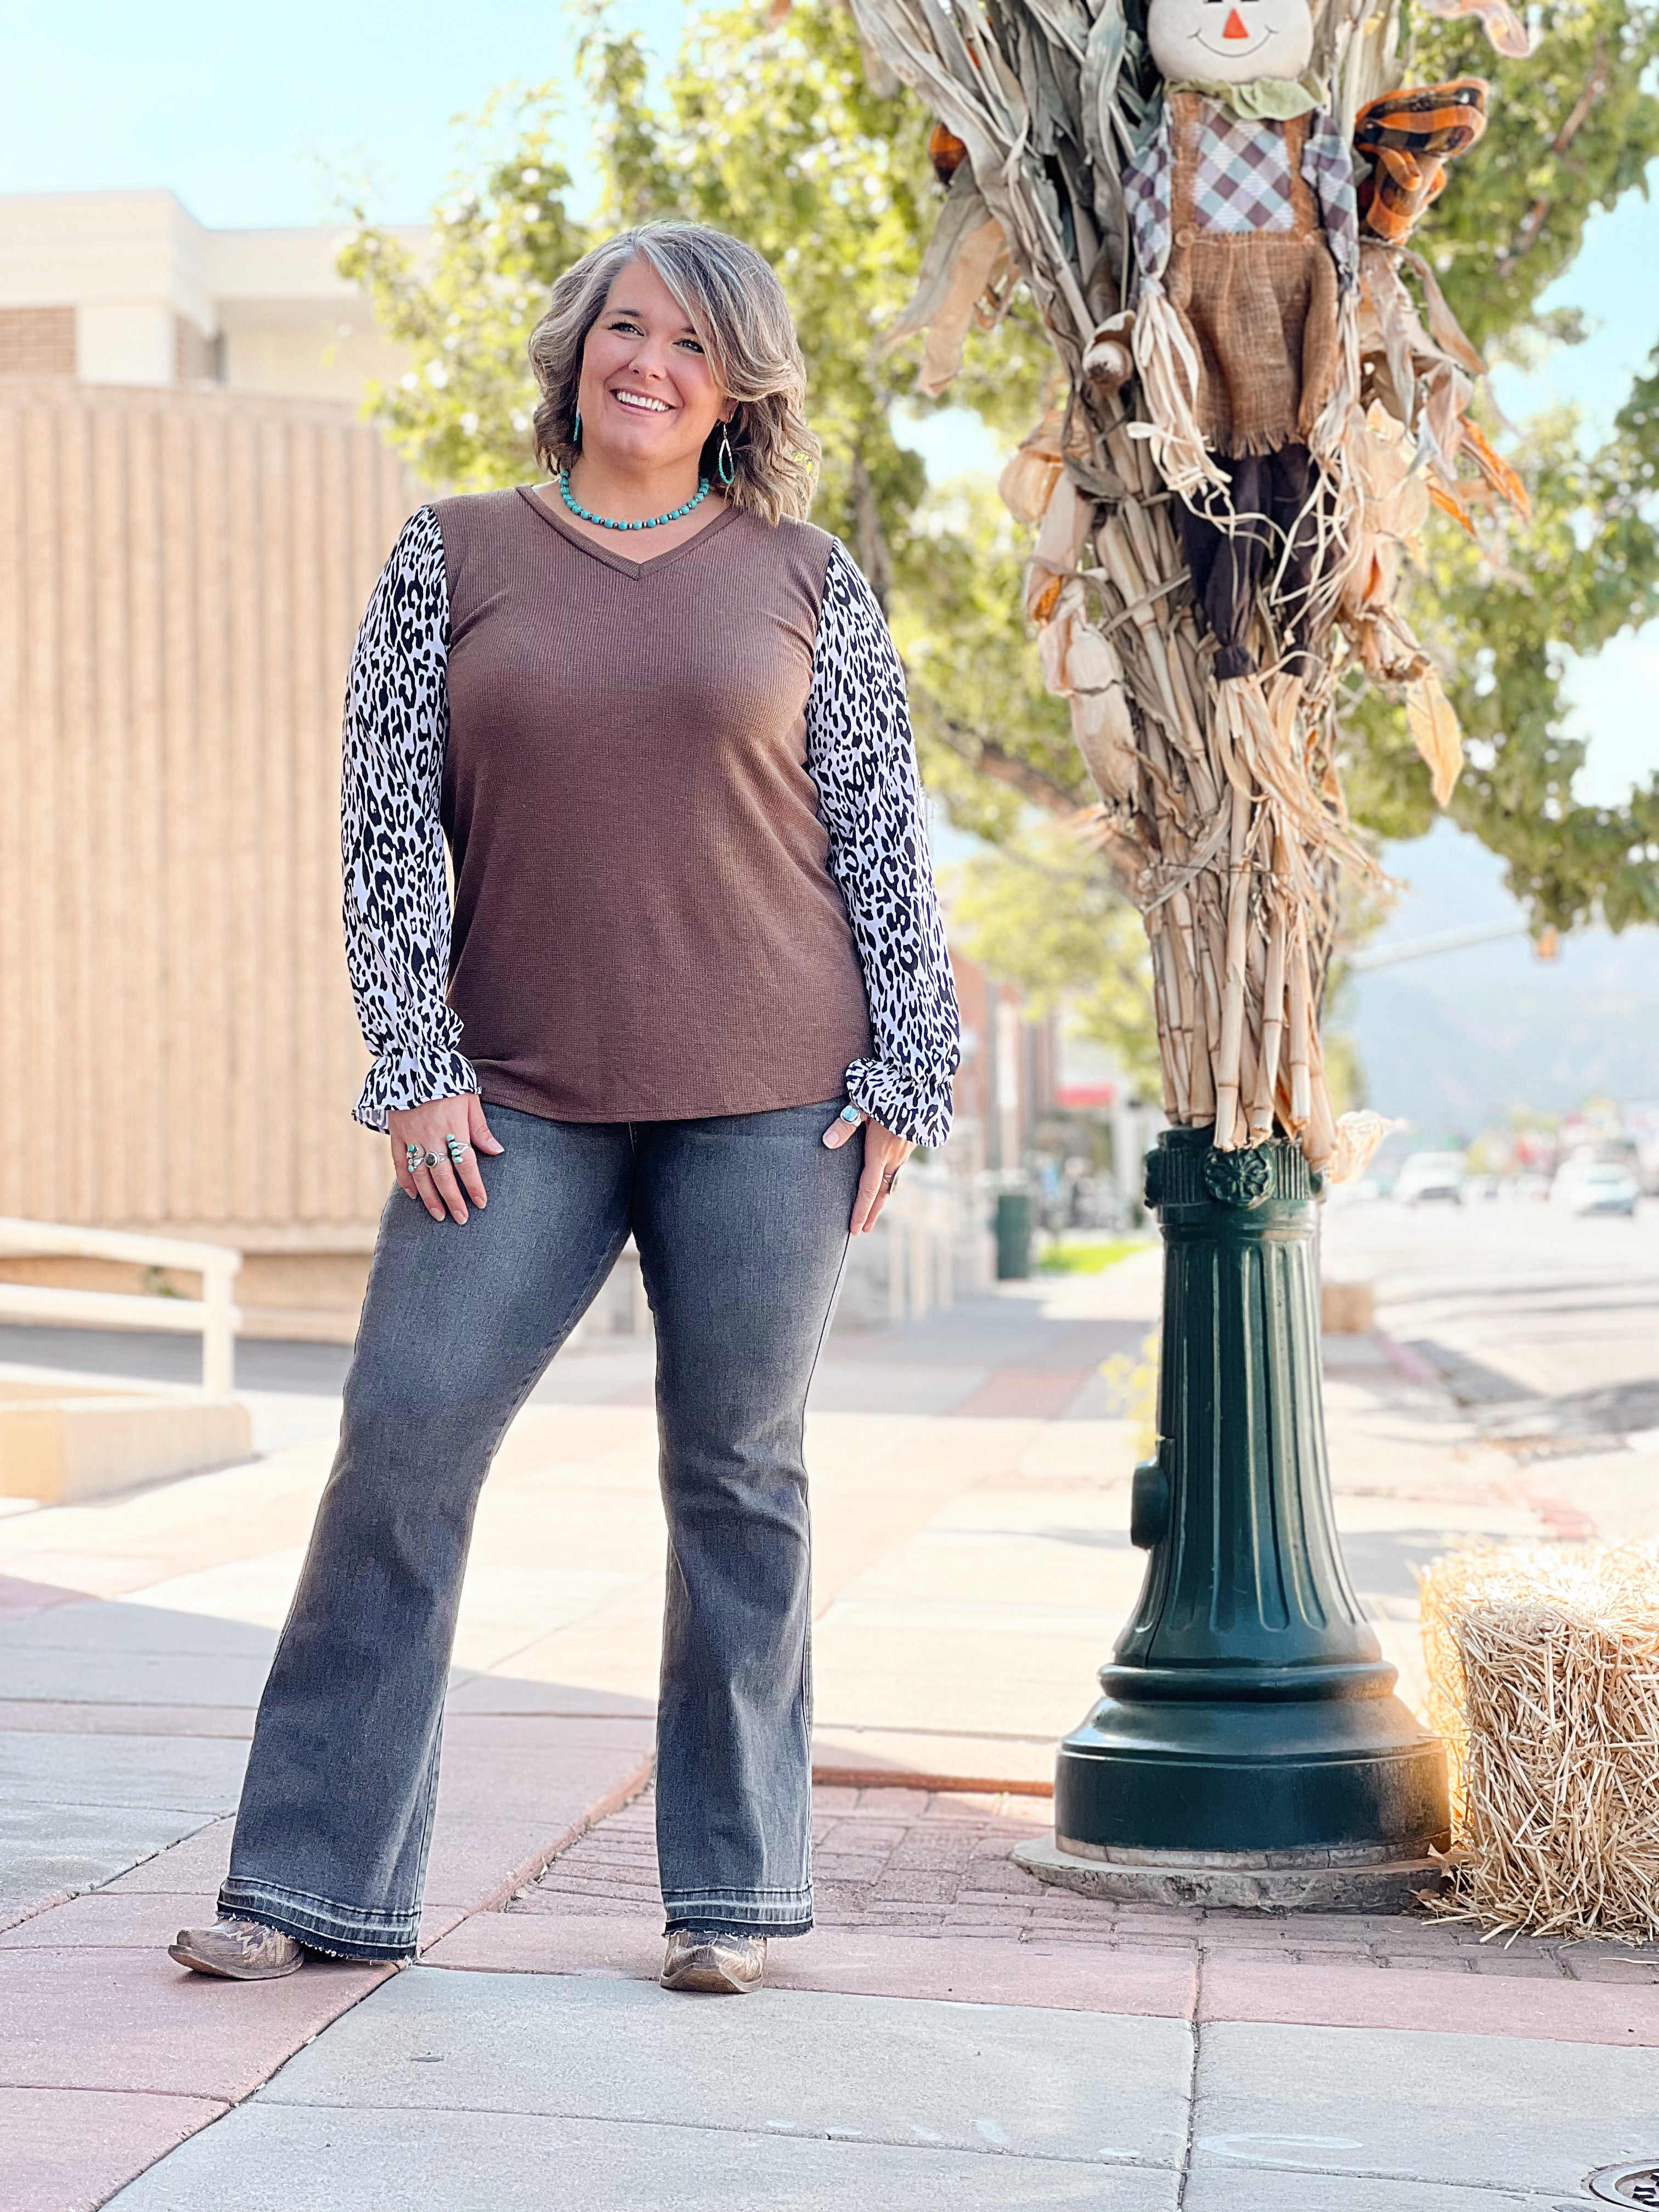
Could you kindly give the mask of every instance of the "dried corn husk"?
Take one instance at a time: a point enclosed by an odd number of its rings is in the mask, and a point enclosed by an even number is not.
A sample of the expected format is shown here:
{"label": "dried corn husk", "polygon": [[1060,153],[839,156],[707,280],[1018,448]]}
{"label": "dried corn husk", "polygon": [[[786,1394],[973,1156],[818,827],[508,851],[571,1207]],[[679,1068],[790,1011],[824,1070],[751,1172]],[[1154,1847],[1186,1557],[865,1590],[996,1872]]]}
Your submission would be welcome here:
{"label": "dried corn husk", "polygon": [[1335,1152],[1326,1173],[1329,1183],[1347,1182],[1363,1173],[1385,1136],[1392,1130],[1407,1126],[1366,1109],[1346,1113],[1338,1119]]}
{"label": "dried corn husk", "polygon": [[1443,693],[1437,673],[1431,667],[1407,686],[1407,723],[1416,750],[1430,769],[1432,793],[1437,804],[1443,806],[1449,801],[1463,765],[1462,732],[1455,712]]}
{"label": "dried corn husk", "polygon": [[1478,16],[1494,50],[1507,58],[1525,59],[1532,51],[1532,42],[1526,28],[1505,0],[1422,0],[1426,13],[1438,18],[1453,19],[1470,15]]}
{"label": "dried corn husk", "polygon": [[1092,524],[1092,505],[1079,490],[1068,474],[1063,471],[1055,480],[1038,532],[1032,560],[1060,575],[1073,572]]}
{"label": "dried corn husk", "polygon": [[1044,417],[1022,443],[1000,475],[999,490],[1005,503],[1018,520],[1031,525],[1040,524],[1064,466],[1061,447],[1064,416],[1058,409]]}
{"label": "dried corn husk", "polygon": [[1088,622],[1086,597],[1081,582],[1074,578],[1060,586],[1054,611],[1040,634],[1040,648],[1045,681],[1050,690],[1069,699],[1074,738],[1102,799],[1109,802],[1129,798],[1134,791],[1139,766],[1135,732],[1125,690],[1121,663],[1111,642]]}
{"label": "dried corn husk", "polygon": [[[1467,410],[1480,363],[1419,257],[1367,246],[1359,294],[1340,310],[1341,379],[1310,440],[1322,477],[1309,513],[1323,548],[1314,605],[1299,621],[1295,678],[1282,665],[1287,613],[1267,588],[1254,642],[1261,677],[1218,685],[1212,644],[1194,613],[1170,494],[1212,495],[1222,481],[1195,423],[1196,362],[1155,285],[1132,300],[1121,166],[1156,119],[1157,83],[1140,30],[1116,0],[852,0],[862,40],[967,151],[952,170],[939,231],[902,330],[945,324],[947,343],[924,368],[927,390],[973,315],[1001,312],[1008,281],[972,249],[990,222],[1038,310],[1071,389],[1068,403],[1037,424],[1003,473],[1004,499],[1037,533],[1024,596],[1049,686],[1069,702],[1074,734],[1103,801],[1088,828],[1149,932],[1167,1111],[1179,1123],[1214,1123],[1218,1146],[1260,1144],[1279,1129],[1297,1136],[1314,1165],[1335,1168],[1358,1158],[1368,1133],[1338,1126],[1326,1088],[1317,1022],[1345,871],[1368,866],[1350,833],[1335,774],[1337,667],[1354,657],[1374,680],[1413,695],[1413,725],[1442,794],[1456,768],[1456,724],[1422,649],[1393,604],[1401,562],[1436,497],[1462,505],[1478,481],[1456,474],[1461,453],[1479,468],[1479,495],[1516,496],[1499,456],[1468,432]],[[1399,0],[1327,0],[1316,26],[1314,65],[1333,85],[1341,116],[1399,83]],[[1421,315],[1401,278],[1402,262],[1422,286]],[[1503,27],[1502,0],[1479,0],[1489,23]]]}
{"label": "dried corn husk", "polygon": [[1048,623],[1055,612],[1063,581],[1074,575],[1092,519],[1092,507],[1063,468],[1053,482],[1028,572],[1025,603],[1027,616],[1038,625]]}
{"label": "dried corn husk", "polygon": [[1494,492],[1505,500],[1524,522],[1531,518],[1530,499],[1526,486],[1514,468],[1494,450],[1477,423],[1466,420],[1462,427],[1462,451],[1469,454],[1481,469]]}
{"label": "dried corn husk", "polygon": [[1456,1554],[1436,1565],[1424,1582],[1422,1601],[1432,1721],[1447,1739],[1454,1778],[1453,1886],[1435,1909],[1501,1930],[1569,1937],[1659,1938],[1659,1539],[1619,1546],[1489,1547]]}
{"label": "dried corn husk", "polygon": [[[1481,472],[1480,490],[1504,499],[1525,518],[1530,505],[1522,481],[1468,418],[1468,409],[1486,365],[1459,325],[1423,255],[1368,240],[1361,243],[1358,337],[1364,368],[1361,388],[1373,398],[1367,422],[1382,410],[1407,434],[1407,454],[1415,466],[1420,457],[1439,478],[1430,492],[1446,510],[1467,520],[1464,502],[1474,480],[1460,477],[1455,464],[1466,454]],[[1401,267],[1411,270],[1424,290],[1427,328],[1401,279]]]}
{"label": "dried corn husk", "polygon": [[918,329],[927,331],[926,351],[917,378],[918,387],[930,397],[945,390],[960,368],[964,341],[981,301],[1007,264],[1006,245],[1000,228],[975,186],[970,167],[964,161],[954,172],[942,216],[924,256],[915,294],[883,337],[878,351],[888,353]]}
{"label": "dried corn husk", "polygon": [[1427,517],[1429,490],[1403,428],[1378,402],[1373,401],[1360,423],[1351,427],[1351,455],[1364,501],[1362,524],[1365,531],[1406,543],[1413,538]]}

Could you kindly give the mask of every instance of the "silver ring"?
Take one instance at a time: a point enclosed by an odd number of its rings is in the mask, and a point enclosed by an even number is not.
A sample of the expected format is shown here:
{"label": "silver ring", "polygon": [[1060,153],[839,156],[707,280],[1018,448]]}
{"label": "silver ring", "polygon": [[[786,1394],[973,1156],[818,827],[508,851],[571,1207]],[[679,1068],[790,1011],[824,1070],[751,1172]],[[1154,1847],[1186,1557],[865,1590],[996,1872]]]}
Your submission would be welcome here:
{"label": "silver ring", "polygon": [[842,1109],[839,1118],[854,1127],[859,1126],[866,1117],[863,1109],[852,1103],[849,1103]]}
{"label": "silver ring", "polygon": [[430,1170],[442,1164],[442,1156],[428,1150],[424,1155],[423,1164]]}
{"label": "silver ring", "polygon": [[412,1141],[405,1145],[406,1169],[411,1175],[417,1171],[422,1162],[422,1148]]}
{"label": "silver ring", "polygon": [[458,1136],[452,1133],[446,1136],[446,1146],[451,1161],[458,1165],[471,1149],[470,1146],[462,1142]]}

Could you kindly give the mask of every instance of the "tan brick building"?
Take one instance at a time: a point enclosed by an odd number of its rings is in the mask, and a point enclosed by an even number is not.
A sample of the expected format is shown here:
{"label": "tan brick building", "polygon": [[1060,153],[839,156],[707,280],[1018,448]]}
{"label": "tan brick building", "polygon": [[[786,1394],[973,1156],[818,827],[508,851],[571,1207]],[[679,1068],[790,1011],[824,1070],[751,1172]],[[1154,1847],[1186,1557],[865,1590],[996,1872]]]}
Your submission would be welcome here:
{"label": "tan brick building", "polygon": [[[239,1290],[252,1327],[274,1334],[349,1325],[388,1176],[386,1147],[347,1119],[366,1058],[350,1006],[340,946],[337,807],[340,706],[350,644],[368,592],[416,490],[358,410],[364,378],[399,366],[333,266],[338,240],[328,231],[209,233],[165,192],[0,198],[0,1055],[9,1123],[0,1149],[0,1212],[239,1243],[249,1257]],[[68,1279],[67,1263],[11,1261],[5,1273]],[[82,1262],[72,1279],[117,1286],[116,1270]]]}

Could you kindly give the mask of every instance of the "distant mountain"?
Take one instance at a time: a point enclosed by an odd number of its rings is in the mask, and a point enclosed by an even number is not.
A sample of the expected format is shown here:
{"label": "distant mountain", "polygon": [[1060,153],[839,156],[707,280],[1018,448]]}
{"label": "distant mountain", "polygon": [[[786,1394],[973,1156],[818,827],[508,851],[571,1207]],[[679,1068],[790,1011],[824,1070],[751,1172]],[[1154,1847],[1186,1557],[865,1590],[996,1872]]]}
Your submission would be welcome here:
{"label": "distant mountain", "polygon": [[[1336,1017],[1354,1037],[1364,1064],[1370,1103],[1384,1113],[1407,1118],[1428,1138],[1467,1136],[1522,1104],[1546,1113],[1564,1110],[1597,1093],[1626,1102],[1659,1099],[1659,930],[1644,927],[1615,935],[1597,928],[1565,939],[1555,962],[1540,962],[1524,936],[1428,956],[1353,976]],[[1407,889],[1368,951],[1407,944],[1460,927],[1520,917],[1520,908],[1502,886],[1502,863],[1473,839],[1443,821],[1424,840],[1389,848],[1384,865]]]}

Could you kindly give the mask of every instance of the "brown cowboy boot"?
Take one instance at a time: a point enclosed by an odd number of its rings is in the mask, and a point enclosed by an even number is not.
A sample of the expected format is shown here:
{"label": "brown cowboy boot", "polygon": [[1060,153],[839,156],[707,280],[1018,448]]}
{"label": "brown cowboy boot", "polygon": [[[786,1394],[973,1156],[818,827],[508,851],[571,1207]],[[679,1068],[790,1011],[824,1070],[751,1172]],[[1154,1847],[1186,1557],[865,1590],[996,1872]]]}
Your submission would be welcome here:
{"label": "brown cowboy boot", "polygon": [[763,1973],[767,1946],[765,1938],[705,1929],[676,1929],[669,1934],[665,1964],[659,1978],[662,1988],[677,1991],[713,1994],[745,1994],[759,1985]]}
{"label": "brown cowboy boot", "polygon": [[168,1956],[193,1971],[234,1979],[252,1981],[279,1978],[296,1971],[305,1959],[302,1947],[290,1936],[249,1918],[224,1917],[210,1927],[179,1931]]}

